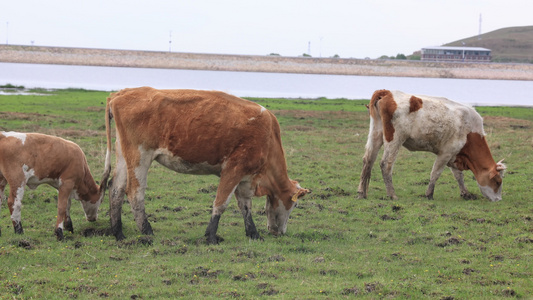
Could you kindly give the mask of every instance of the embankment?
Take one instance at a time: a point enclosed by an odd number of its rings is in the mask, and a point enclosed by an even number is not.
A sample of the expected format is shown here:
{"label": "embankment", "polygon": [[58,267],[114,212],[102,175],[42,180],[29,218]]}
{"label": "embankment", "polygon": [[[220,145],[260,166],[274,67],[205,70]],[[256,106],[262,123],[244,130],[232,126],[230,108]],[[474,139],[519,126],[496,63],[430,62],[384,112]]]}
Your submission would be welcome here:
{"label": "embankment", "polygon": [[374,76],[415,77],[446,78],[477,79],[520,80],[533,80],[533,64],[473,63],[452,63],[399,60],[381,60],[359,59],[291,57],[270,56],[232,55],[144,51],[51,47],[7,45],[0,45],[0,62],[97,66],[152,68],[259,72],[318,74]]}

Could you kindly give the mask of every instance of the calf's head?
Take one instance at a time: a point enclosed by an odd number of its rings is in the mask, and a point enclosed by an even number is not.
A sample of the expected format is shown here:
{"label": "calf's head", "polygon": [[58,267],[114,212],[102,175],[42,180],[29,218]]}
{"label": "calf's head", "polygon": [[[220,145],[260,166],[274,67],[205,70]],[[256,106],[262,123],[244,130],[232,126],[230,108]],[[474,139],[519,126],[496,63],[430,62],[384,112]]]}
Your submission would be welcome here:
{"label": "calf's head", "polygon": [[86,217],[87,221],[92,222],[96,221],[98,216],[98,209],[101,204],[105,194],[105,188],[97,188],[95,192],[90,192],[87,197],[81,197],[80,201]]}
{"label": "calf's head", "polygon": [[485,197],[492,201],[500,201],[502,198],[502,181],[503,173],[506,167],[502,162],[504,160],[500,160],[496,165],[489,169],[483,172],[478,176],[477,181],[480,190]]}
{"label": "calf's head", "polygon": [[296,205],[298,199],[311,192],[307,189],[301,188],[297,181],[290,180],[290,188],[288,192],[282,192],[275,194],[268,193],[265,208],[267,216],[267,227],[270,232],[275,235],[280,235],[285,233],[287,228],[287,223],[290,214]]}

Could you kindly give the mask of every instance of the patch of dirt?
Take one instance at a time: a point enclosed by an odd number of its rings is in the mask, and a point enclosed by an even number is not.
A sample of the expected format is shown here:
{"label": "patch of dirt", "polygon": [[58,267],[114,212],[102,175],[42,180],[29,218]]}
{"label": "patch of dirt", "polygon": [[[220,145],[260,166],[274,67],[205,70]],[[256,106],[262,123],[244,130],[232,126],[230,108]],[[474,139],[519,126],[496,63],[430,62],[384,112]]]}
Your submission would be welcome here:
{"label": "patch of dirt", "polygon": [[16,241],[16,246],[20,247],[21,248],[25,248],[23,249],[30,250],[34,248],[34,247],[33,243],[29,240],[25,239],[22,239],[17,242]]}
{"label": "patch of dirt", "polygon": [[454,237],[450,237],[450,238],[440,243],[436,244],[437,246],[442,247],[446,247],[452,245],[458,245],[465,241],[463,240],[465,239],[461,239]]}
{"label": "patch of dirt", "polygon": [[100,229],[92,228],[86,228],[82,230],[81,234],[85,237],[104,236],[109,236],[110,234],[110,228],[104,228]]}
{"label": "patch of dirt", "polygon": [[390,216],[386,214],[384,215],[383,215],[379,218],[384,221],[391,220],[398,220],[402,218],[403,217],[397,216],[399,217],[391,216]]}
{"label": "patch of dirt", "polygon": [[243,275],[237,275],[233,276],[233,280],[236,281],[246,281],[251,279],[255,279],[256,278],[255,274],[251,273],[247,273]]}
{"label": "patch of dirt", "polygon": [[279,262],[281,261],[285,261],[285,257],[284,257],[281,255],[273,255],[275,256],[270,256],[268,259],[268,261],[275,261]]}
{"label": "patch of dirt", "polygon": [[527,120],[517,119],[505,117],[497,116],[484,116],[483,119],[484,125],[488,127],[501,128],[511,128],[517,130],[526,130],[532,128],[532,122]]}
{"label": "patch of dirt", "polygon": [[382,284],[378,282],[375,282],[371,283],[364,283],[364,288],[367,293],[371,293],[377,291],[377,290],[382,288]]}
{"label": "patch of dirt", "polygon": [[134,240],[123,242],[124,241],[119,242],[119,247],[127,247],[139,245],[150,246],[154,245],[153,244],[153,238],[150,236],[142,236]]}
{"label": "patch of dirt", "polygon": [[306,132],[310,131],[315,130],[315,128],[310,126],[300,125],[292,125],[284,127],[284,130],[289,131],[297,131]]}
{"label": "patch of dirt", "polygon": [[533,239],[529,237],[518,237],[520,238],[516,238],[515,241],[521,243],[533,243]]}
{"label": "patch of dirt", "polygon": [[359,293],[360,292],[358,288],[354,286],[355,287],[349,288],[344,288],[341,294],[344,295],[352,295],[357,296]]}
{"label": "patch of dirt", "polygon": [[[355,112],[337,111],[319,111],[297,110],[272,110],[271,112],[278,116],[282,116],[291,117],[299,119],[344,119],[352,119],[359,115],[363,115]],[[365,119],[369,119],[367,114],[363,114]]]}
{"label": "patch of dirt", "polygon": [[216,277],[224,271],[220,270],[211,270],[207,268],[200,266],[196,268],[196,270],[191,274],[194,276],[208,278],[214,278]]}
{"label": "patch of dirt", "polygon": [[86,111],[89,112],[101,112],[105,111],[105,106],[90,106],[86,108]]}
{"label": "patch of dirt", "polygon": [[270,290],[266,290],[260,293],[261,296],[271,296],[275,295],[279,293],[280,292],[274,289],[268,289]]}

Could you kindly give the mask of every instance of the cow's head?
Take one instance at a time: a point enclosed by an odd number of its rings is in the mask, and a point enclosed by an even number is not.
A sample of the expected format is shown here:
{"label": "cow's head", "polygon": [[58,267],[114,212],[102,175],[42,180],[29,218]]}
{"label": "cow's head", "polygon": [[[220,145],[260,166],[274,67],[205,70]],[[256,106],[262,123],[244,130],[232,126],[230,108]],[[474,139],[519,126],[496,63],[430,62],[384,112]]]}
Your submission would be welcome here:
{"label": "cow's head", "polygon": [[478,185],[483,195],[492,201],[500,201],[502,198],[502,179],[504,171],[507,167],[501,162],[504,160],[500,160],[495,166],[488,170],[484,171],[481,175],[477,180]]}
{"label": "cow's head", "polygon": [[280,193],[280,195],[272,195],[268,194],[267,197],[265,209],[267,216],[267,226],[270,232],[275,235],[280,235],[285,233],[287,228],[287,222],[290,214],[296,205],[298,199],[311,192],[310,190],[301,188],[297,181],[291,180],[291,188],[289,193]]}

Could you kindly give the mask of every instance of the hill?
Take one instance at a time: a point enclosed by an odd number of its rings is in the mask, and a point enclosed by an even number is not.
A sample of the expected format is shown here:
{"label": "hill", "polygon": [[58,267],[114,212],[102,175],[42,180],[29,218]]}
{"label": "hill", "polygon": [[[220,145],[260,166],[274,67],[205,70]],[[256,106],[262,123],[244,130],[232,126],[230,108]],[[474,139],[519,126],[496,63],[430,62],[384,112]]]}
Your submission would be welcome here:
{"label": "hill", "polygon": [[533,26],[525,26],[521,27],[512,27],[504,28],[489,32],[478,36],[478,35],[452,42],[444,45],[445,46],[462,46],[463,44],[470,47],[480,47],[487,48],[492,50],[492,60],[496,62],[510,62],[533,63]]}

